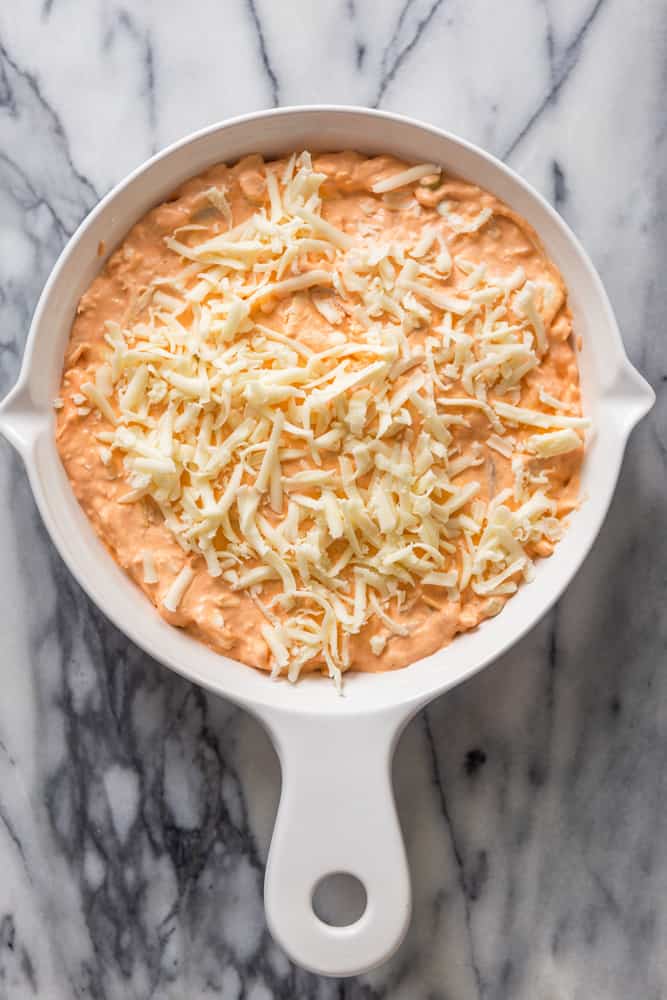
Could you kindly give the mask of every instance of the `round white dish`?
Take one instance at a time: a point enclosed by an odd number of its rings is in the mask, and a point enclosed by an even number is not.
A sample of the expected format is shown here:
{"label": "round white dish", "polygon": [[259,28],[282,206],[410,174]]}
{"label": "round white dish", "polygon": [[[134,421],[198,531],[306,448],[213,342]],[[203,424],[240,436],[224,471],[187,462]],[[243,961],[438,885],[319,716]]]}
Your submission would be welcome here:
{"label": "round white dish", "polygon": [[[43,520],[69,569],[104,613],[138,645],[180,674],[244,706],[266,724],[279,754],[283,777],[280,804],[266,871],[265,904],[270,930],[296,963],[319,973],[340,976],[360,973],[387,959],[400,943],[410,919],[410,880],[390,782],[391,757],[400,730],[421,706],[490,663],[529,630],[562,593],[592,545],[611,501],[629,432],[654,403],[653,391],[628,361],[606,293],[587,255],[563,221],[536,192],[498,160],[454,136],[404,117],[364,109],[328,106],[280,109],[249,115],[207,128],[176,143],[136,170],[101,201],[70,240],[47,282],[34,315],[18,382],[0,406],[0,429],[22,455]],[[431,161],[495,193],[533,224],[567,283],[576,332],[584,338],[580,365],[585,412],[593,421],[581,486],[585,500],[552,558],[540,562],[534,583],[522,588],[500,615],[426,659],[393,673],[346,675],[343,698],[324,678],[304,677],[295,688],[220,655],[165,623],[106,552],[74,497],[55,448],[52,401],[58,392],[63,356],[77,302],[107,259],[97,255],[102,240],[109,254],[138,219],[185,180],[219,161],[234,161],[246,153],[261,152],[266,158],[301,148],[328,151],[350,148],[371,154],[388,152],[409,161]],[[364,915],[350,927],[329,927],[312,912],[312,890],[323,876],[340,870],[357,876],[365,884],[368,900]]]}

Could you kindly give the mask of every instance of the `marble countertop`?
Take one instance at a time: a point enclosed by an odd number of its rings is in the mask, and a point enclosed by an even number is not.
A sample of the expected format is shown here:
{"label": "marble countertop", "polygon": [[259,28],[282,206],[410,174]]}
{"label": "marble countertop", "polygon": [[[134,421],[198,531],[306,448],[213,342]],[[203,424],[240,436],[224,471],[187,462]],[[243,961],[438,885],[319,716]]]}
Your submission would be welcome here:
{"label": "marble countertop", "polygon": [[411,114],[451,129],[502,157],[546,195],[580,236],[607,284],[630,355],[659,393],[656,408],[631,439],[615,501],[596,546],[559,606],[503,660],[433,704],[409,726],[396,753],[395,782],[414,880],[414,918],[406,941],[389,965],[345,983],[318,978],[293,967],[269,938],[262,907],[263,868],[279,790],[279,765],[265,734],[243,711],[182,681],[138,651],[89,603],[56,554],[38,517],[20,461],[5,443],[0,445],[0,594],[2,649],[0,712],[0,999],[164,1000],[306,998],[329,1000],[656,1000],[667,997],[667,535],[665,529],[667,253],[665,65],[667,20],[660,0],[523,0],[491,5],[481,0],[241,0],[120,4],[117,0],[25,0],[0,8],[0,396],[16,377],[32,309],[58,253],[81,219],[109,187],[154,151],[195,128],[243,111],[304,101],[370,104]]}

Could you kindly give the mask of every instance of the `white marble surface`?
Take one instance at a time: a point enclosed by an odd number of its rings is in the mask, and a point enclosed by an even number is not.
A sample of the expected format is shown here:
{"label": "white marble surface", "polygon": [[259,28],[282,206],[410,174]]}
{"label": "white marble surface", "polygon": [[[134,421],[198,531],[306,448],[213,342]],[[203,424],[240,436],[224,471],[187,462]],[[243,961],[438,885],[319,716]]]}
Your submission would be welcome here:
{"label": "white marble surface", "polygon": [[502,661],[434,704],[408,728],[397,753],[395,777],[414,880],[416,913],[407,939],[392,963],[364,978],[337,983],[298,971],[272,943],[264,922],[260,886],[279,785],[278,763],[264,733],[243,712],[183,682],[143,656],[92,607],[56,556],[37,515],[22,468],[8,446],[0,444],[0,615],[2,642],[0,713],[0,998],[147,1000],[318,998],[345,1000],[660,1000],[667,997],[667,739],[665,466],[667,442],[664,260],[667,249],[665,68],[667,21],[661,0],[318,0],[215,0],[118,3],[114,0],[8,0],[0,6],[0,395],[15,379],[32,308],[59,250],[98,196],[154,150],[203,124],[273,103],[336,102],[377,104],[442,124],[502,156],[549,197],[586,244],[609,289],[630,354],[656,388],[659,403],[631,441],[615,503],[592,555],[557,609]]}

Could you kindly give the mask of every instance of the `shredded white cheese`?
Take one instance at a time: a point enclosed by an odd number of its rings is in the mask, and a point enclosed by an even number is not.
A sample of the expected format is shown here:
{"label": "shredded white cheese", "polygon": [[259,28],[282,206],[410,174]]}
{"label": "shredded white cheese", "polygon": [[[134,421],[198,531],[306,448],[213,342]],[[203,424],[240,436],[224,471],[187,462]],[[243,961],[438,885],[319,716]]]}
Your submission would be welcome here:
{"label": "shredded white cheese", "polygon": [[527,450],[536,454],[541,458],[549,458],[575,450],[581,447],[582,442],[580,437],[574,430],[567,428],[562,430],[529,437],[526,442]]}
{"label": "shredded white cheese", "polygon": [[150,584],[157,583],[159,579],[156,568],[153,554],[148,550],[142,550],[143,576],[144,583]]}
{"label": "shredded white cheese", "polygon": [[440,167],[434,164],[428,163],[414,166],[375,183],[372,187],[373,193],[382,194],[403,187],[420,180],[422,178],[431,175],[440,173]]}
{"label": "shredded white cheese", "polygon": [[185,565],[173,581],[162,599],[162,603],[165,608],[172,612],[176,612],[183,598],[195,575],[194,571],[189,565]]}

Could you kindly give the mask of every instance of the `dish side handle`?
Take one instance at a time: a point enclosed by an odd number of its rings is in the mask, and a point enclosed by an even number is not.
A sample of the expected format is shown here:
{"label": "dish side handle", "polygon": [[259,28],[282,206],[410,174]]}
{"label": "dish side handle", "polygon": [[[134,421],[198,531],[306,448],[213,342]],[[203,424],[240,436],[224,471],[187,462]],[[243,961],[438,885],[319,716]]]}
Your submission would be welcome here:
{"label": "dish side handle", "polygon": [[[335,716],[308,716],[267,713],[266,721],[282,763],[282,791],[265,874],[265,909],[270,932],[295,962],[314,972],[330,976],[349,976],[365,972],[389,958],[402,942],[411,914],[411,886],[404,845],[394,801],[391,772],[394,745],[408,714],[405,708],[371,715]],[[321,879],[340,872],[357,877],[366,891],[366,908],[357,921],[346,927],[332,926],[319,919],[313,908],[313,894]]]}

